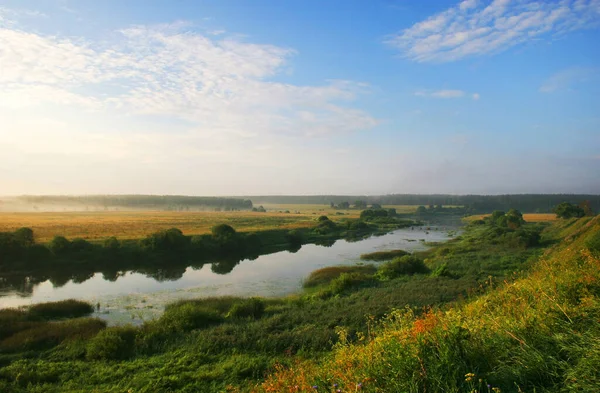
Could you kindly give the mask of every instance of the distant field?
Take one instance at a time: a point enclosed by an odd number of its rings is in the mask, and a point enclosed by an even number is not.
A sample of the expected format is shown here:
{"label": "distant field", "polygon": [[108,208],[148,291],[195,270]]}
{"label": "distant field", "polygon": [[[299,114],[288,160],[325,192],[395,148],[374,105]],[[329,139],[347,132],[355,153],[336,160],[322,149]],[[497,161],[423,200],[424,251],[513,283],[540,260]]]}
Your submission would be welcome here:
{"label": "distant field", "polygon": [[[269,211],[265,213],[243,211],[239,212],[204,212],[122,211],[96,212],[0,212],[0,231],[11,231],[20,227],[31,227],[34,231],[37,241],[46,242],[58,234],[70,238],[79,237],[90,240],[98,240],[113,236],[122,239],[133,239],[143,237],[153,232],[174,227],[178,228],[188,235],[208,233],[213,226],[223,223],[227,223],[240,231],[250,231],[270,229],[307,227],[313,225],[316,216],[323,214],[329,215],[333,219],[357,217],[360,211],[347,210],[344,215],[336,215],[335,210],[323,205],[275,205],[266,207]],[[289,210],[291,213],[278,213],[279,209],[283,212]]]}
{"label": "distant field", "polygon": [[[527,213],[523,215],[524,220],[528,222],[550,222],[558,220],[554,213]],[[471,221],[484,218],[490,216],[490,214],[485,214],[483,215],[476,215],[470,216],[466,218],[467,221]]]}
{"label": "distant field", "polygon": [[[327,215],[333,220],[348,218],[357,218],[361,212],[357,210],[336,210],[324,205],[305,205],[265,204],[266,213],[242,211],[232,212],[175,212],[153,211],[113,211],[91,212],[0,212],[0,231],[11,231],[21,227],[29,227],[33,229],[38,242],[47,242],[57,235],[73,238],[79,237],[89,240],[98,240],[113,236],[122,239],[134,239],[143,237],[155,231],[177,227],[187,235],[209,233],[213,226],[223,223],[229,224],[239,231],[251,231],[273,229],[291,229],[311,226],[318,215]],[[394,206],[399,212],[411,212],[415,210],[415,206]]]}

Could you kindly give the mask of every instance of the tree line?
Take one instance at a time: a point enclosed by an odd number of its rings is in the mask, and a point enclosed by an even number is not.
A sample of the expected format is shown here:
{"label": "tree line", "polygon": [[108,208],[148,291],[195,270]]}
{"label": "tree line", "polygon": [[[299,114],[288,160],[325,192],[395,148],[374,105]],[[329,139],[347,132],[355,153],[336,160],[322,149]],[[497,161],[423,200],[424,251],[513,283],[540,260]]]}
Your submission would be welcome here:
{"label": "tree line", "polygon": [[113,206],[137,208],[167,208],[175,206],[200,207],[211,207],[243,209],[251,209],[253,206],[252,201],[248,199],[227,197],[184,196],[180,195],[94,195],[78,196],[56,195],[42,195],[38,196],[24,195],[16,198],[21,202],[36,205],[46,204],[63,205],[78,205],[85,206],[92,205],[109,207]]}
{"label": "tree line", "polygon": [[367,204],[391,205],[456,206],[462,206],[470,213],[487,213],[497,210],[507,210],[514,208],[526,213],[550,213],[554,207],[564,202],[578,205],[587,201],[592,211],[600,211],[600,195],[586,194],[514,194],[492,195],[461,195],[439,194],[387,194],[389,195],[356,196],[342,195],[278,196],[249,196],[243,197],[264,203],[295,204],[322,204],[341,207],[350,207],[357,201],[362,201]]}

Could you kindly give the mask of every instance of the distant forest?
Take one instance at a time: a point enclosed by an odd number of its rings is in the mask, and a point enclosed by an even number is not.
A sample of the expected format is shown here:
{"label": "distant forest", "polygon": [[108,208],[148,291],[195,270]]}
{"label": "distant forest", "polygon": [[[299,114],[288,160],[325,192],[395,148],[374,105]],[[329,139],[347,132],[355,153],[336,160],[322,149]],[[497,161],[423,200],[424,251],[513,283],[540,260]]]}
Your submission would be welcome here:
{"label": "distant forest", "polygon": [[18,202],[32,206],[45,205],[91,207],[175,210],[183,210],[209,208],[219,210],[250,210],[256,204],[316,204],[341,206],[348,205],[354,206],[357,201],[367,204],[431,206],[463,206],[462,213],[487,213],[497,210],[507,211],[512,208],[528,213],[542,213],[551,212],[553,208],[563,202],[567,202],[577,205],[587,201],[594,212],[600,212],[600,195],[582,194],[513,194],[497,195],[392,194],[376,196],[322,195],[298,196],[286,195],[272,196],[214,197],[167,195],[98,195],[76,196],[20,196],[15,198]]}
{"label": "distant forest", "polygon": [[218,197],[181,196],[175,195],[90,195],[86,196],[20,196],[16,198],[19,202],[35,205],[50,205],[87,206],[122,207],[137,208],[141,209],[146,208],[162,208],[179,207],[183,206],[188,207],[209,207],[227,209],[251,209],[253,206],[251,200],[239,198]]}
{"label": "distant forest", "polygon": [[551,212],[554,207],[563,202],[568,202],[577,205],[585,201],[589,201],[591,208],[596,212],[600,211],[600,195],[582,194],[517,194],[495,195],[458,195],[436,194],[429,195],[419,194],[392,194],[380,196],[356,196],[326,195],[304,196],[250,196],[244,197],[252,200],[256,203],[305,204],[339,204],[345,202],[352,204],[356,201],[365,201],[370,204],[393,205],[421,205],[425,206],[436,205],[446,205],[464,206],[469,213],[485,213],[497,210],[502,210],[506,211],[512,208],[529,213],[542,213]]}

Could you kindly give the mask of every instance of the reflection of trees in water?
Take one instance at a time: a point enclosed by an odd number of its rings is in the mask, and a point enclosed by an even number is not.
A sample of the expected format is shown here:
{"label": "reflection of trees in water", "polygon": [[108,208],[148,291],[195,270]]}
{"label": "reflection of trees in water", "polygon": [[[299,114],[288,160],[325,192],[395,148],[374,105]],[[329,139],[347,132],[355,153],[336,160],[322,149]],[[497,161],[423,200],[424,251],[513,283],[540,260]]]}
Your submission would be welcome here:
{"label": "reflection of trees in water", "polygon": [[108,270],[104,270],[101,272],[104,280],[112,282],[114,282],[119,278],[124,276],[128,272],[126,271]]}
{"label": "reflection of trees in water", "polygon": [[316,245],[326,247],[331,247],[335,244],[336,240],[337,239],[322,239],[315,242]]}
{"label": "reflection of trees in water", "polygon": [[221,275],[230,273],[234,267],[238,265],[244,258],[239,256],[230,256],[219,259],[219,261],[213,262],[211,265],[211,271],[217,274],[221,274]]}
{"label": "reflection of trees in water", "polygon": [[8,276],[0,277],[0,292],[10,292],[15,293],[20,296],[29,296],[33,293],[33,289],[41,282],[46,281],[46,276],[41,281],[37,281],[36,278],[25,277],[19,276]]}
{"label": "reflection of trees in water", "polygon": [[[127,255],[111,255],[110,259],[89,260],[88,265],[84,259],[73,263],[62,263],[58,265],[41,263],[34,268],[19,273],[5,274],[0,273],[0,293],[10,293],[25,296],[31,296],[36,286],[49,280],[54,288],[59,288],[71,281],[76,284],[84,283],[97,273],[101,273],[104,280],[114,282],[130,272],[138,273],[161,282],[168,281],[175,281],[181,279],[188,267],[198,271],[207,263],[211,263],[211,271],[216,274],[228,274],[243,260],[255,260],[265,252],[261,253],[260,247],[252,247],[241,252],[223,256],[210,260],[182,254],[153,255],[150,259],[142,258],[134,253]],[[302,248],[300,244],[282,245],[277,251],[270,247],[268,253],[287,250],[293,254]],[[319,245],[329,247],[334,244],[336,240],[322,240]]]}
{"label": "reflection of trees in water", "polygon": [[181,279],[186,270],[187,266],[180,266],[173,268],[165,268],[145,269],[141,269],[134,271],[137,273],[143,274],[147,277],[152,278],[159,282],[171,281],[175,281]]}

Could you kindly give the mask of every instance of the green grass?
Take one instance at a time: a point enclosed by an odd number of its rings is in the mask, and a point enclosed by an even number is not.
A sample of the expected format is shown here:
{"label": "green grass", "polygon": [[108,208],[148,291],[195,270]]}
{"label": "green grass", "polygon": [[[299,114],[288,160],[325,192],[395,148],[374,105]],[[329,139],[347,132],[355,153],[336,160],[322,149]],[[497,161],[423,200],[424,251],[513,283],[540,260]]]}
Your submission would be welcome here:
{"label": "green grass", "polygon": [[[562,235],[564,240],[556,244],[533,262],[530,270],[521,274],[519,278],[489,288],[483,296],[475,297],[446,309],[432,309],[424,314],[417,314],[412,310],[399,309],[392,312],[377,325],[371,338],[359,343],[341,340],[331,355],[315,361],[310,360],[280,368],[255,391],[311,391],[314,384],[326,392],[335,384],[343,391],[356,391],[358,383],[363,392],[596,392],[600,383],[600,326],[597,322],[600,316],[600,261],[588,242],[600,234],[600,218],[570,222],[560,222],[545,234],[548,241]],[[458,244],[463,243],[475,233],[470,232]],[[449,247],[455,252],[464,247]],[[345,338],[345,332],[340,332],[340,337]]]}

